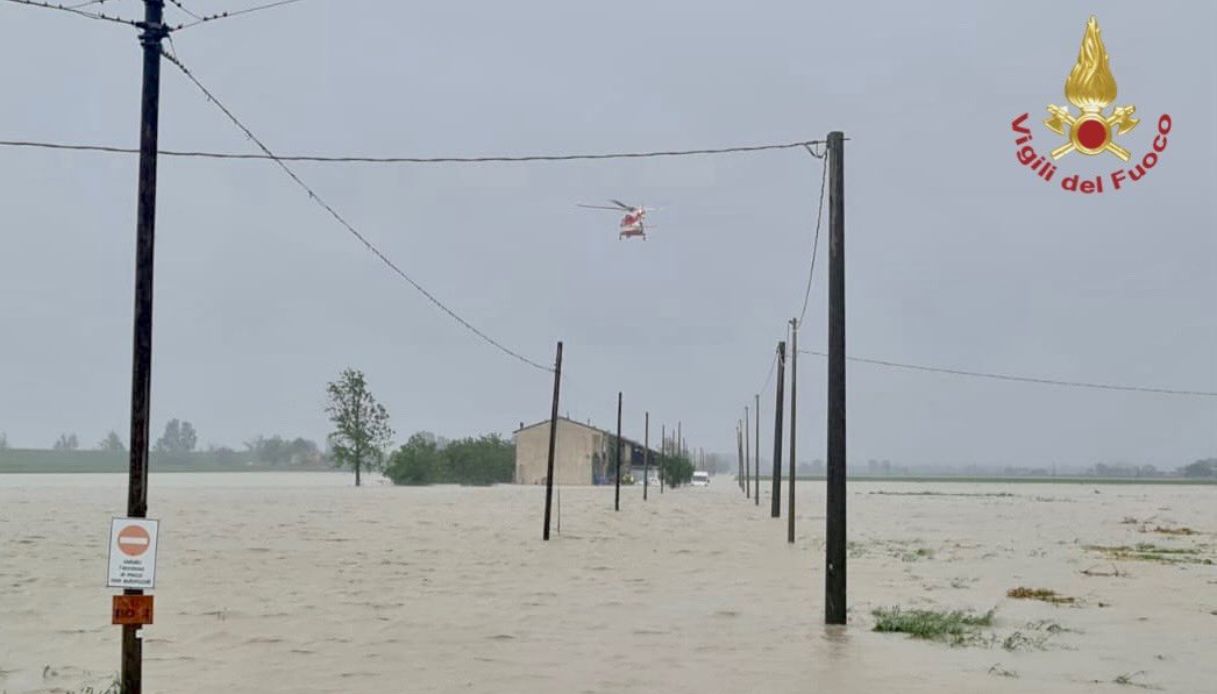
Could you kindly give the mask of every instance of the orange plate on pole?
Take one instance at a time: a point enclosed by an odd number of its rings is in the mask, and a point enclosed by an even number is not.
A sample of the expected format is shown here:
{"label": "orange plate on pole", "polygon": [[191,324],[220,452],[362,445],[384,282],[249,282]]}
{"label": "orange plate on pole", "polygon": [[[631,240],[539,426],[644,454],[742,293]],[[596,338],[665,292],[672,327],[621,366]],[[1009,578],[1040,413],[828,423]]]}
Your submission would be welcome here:
{"label": "orange plate on pole", "polygon": [[153,595],[114,595],[112,605],[112,625],[136,625],[153,624]]}

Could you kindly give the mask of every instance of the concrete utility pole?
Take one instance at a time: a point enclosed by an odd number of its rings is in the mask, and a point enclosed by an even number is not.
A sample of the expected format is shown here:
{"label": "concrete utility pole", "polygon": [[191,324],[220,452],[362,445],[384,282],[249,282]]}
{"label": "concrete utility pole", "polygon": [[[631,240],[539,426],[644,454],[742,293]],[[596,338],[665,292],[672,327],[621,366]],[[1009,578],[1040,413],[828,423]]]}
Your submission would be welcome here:
{"label": "concrete utility pole", "polygon": [[619,511],[620,501],[621,467],[622,441],[622,394],[619,390],[618,399],[617,418],[616,457],[616,462],[615,503],[614,505],[615,511]]}
{"label": "concrete utility pole", "polygon": [[660,493],[663,494],[665,485],[663,464],[667,454],[666,423],[661,426],[661,455],[659,472],[660,486]]}
{"label": "concrete utility pole", "polygon": [[742,433],[743,423],[737,420],[737,437],[738,463],[737,482],[741,492],[745,490],[745,486],[743,478],[745,472],[744,465],[744,458]]}
{"label": "concrete utility pole", "polygon": [[776,389],[775,427],[771,511],[771,517],[776,518],[780,517],[781,469],[782,455],[782,429],[784,390],[784,381],[786,345],[785,340],[778,343],[778,355]]}
{"label": "concrete utility pole", "polygon": [[825,605],[825,623],[830,624],[846,624],[846,546],[846,335],[844,233],[844,135],[839,130],[829,133],[827,147],[829,183],[829,278],[828,351],[827,483]]}
{"label": "concrete utility pole", "polygon": [[644,437],[644,501],[648,499],[649,477],[649,461],[650,457],[649,442],[649,412],[645,412]]}
{"label": "concrete utility pole", "polygon": [[[153,319],[153,293],[160,75],[162,41],[169,33],[163,22],[163,0],[145,0],[145,18],[141,26],[140,42],[143,50],[140,139],[138,177],[132,368],[127,516],[133,518],[146,518],[147,494]],[[141,625],[123,624],[122,632],[121,691],[125,694],[139,694],[142,690],[142,654]],[[143,590],[125,589],[126,595],[143,595]]]}
{"label": "concrete utility pole", "polygon": [[756,441],[752,441],[753,453],[752,457],[756,459],[756,464],[752,466],[756,471],[756,477],[752,486],[752,499],[756,506],[761,505],[761,394],[756,393],[756,410],[757,430]]}
{"label": "concrete utility pole", "polygon": [[745,416],[743,420],[744,442],[744,481],[746,498],[751,498],[751,470],[750,453],[751,449],[749,432],[750,424],[749,407],[745,405]]}
{"label": "concrete utility pole", "polygon": [[791,362],[790,385],[790,434],[788,510],[788,543],[795,543],[795,527],[796,475],[796,427],[797,421],[796,414],[797,392],[797,359],[798,351],[797,344],[798,320],[791,318]]}
{"label": "concrete utility pole", "polygon": [[558,417],[563,344],[560,340],[557,344],[554,374],[554,382],[548,448],[546,484],[546,494],[543,533],[543,540],[548,541],[550,537],[550,530],[555,468],[556,431],[558,424]]}

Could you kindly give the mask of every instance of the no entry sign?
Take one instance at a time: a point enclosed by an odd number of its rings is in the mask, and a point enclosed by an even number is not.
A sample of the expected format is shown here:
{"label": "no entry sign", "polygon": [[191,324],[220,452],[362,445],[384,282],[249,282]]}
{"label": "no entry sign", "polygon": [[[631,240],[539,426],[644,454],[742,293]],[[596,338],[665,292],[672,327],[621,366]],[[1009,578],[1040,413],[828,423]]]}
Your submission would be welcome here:
{"label": "no entry sign", "polygon": [[155,586],[155,577],[158,521],[134,518],[113,518],[111,526],[109,552],[108,587],[139,589],[149,589]]}

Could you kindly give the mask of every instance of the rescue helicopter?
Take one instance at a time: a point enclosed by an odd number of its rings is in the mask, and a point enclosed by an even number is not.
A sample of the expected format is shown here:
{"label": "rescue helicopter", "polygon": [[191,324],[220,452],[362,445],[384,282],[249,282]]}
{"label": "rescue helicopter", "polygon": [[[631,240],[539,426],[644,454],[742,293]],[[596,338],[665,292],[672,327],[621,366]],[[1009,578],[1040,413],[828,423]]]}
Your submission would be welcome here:
{"label": "rescue helicopter", "polygon": [[655,209],[642,206],[629,205],[618,200],[610,199],[611,206],[599,205],[577,204],[581,208],[608,210],[625,213],[619,224],[619,240],[635,237],[640,237],[646,241],[646,229],[644,220],[647,212]]}

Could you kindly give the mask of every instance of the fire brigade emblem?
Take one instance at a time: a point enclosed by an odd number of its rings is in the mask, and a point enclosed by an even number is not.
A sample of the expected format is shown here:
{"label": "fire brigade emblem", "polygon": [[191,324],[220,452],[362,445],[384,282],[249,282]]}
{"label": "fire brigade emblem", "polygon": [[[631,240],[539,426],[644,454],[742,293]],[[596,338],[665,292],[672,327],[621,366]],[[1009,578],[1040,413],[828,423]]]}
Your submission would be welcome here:
{"label": "fire brigade emblem", "polygon": [[1043,122],[1048,128],[1059,135],[1065,136],[1068,128],[1068,142],[1051,151],[1052,158],[1056,160],[1072,151],[1094,156],[1108,151],[1126,162],[1130,159],[1130,152],[1113,141],[1114,136],[1128,133],[1138,125],[1139,119],[1134,117],[1135,109],[1134,105],[1118,106],[1105,113],[1107,107],[1116,100],[1117,86],[1109,65],[1109,59],[1096,18],[1092,16],[1087,23],[1077,60],[1065,83],[1065,95],[1068,101],[1081,112],[1076,116],[1068,106],[1048,105],[1050,117]]}

